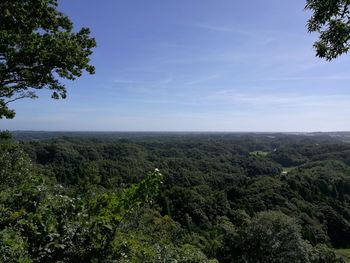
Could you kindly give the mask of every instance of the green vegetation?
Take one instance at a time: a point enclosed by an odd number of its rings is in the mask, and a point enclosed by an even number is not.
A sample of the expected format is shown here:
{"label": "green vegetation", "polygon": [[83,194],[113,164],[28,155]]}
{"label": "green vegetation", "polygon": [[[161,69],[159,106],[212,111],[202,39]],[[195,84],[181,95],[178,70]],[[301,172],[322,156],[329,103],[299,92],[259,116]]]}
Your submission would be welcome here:
{"label": "green vegetation", "polygon": [[337,254],[343,258],[346,263],[350,262],[350,249],[337,249],[336,251],[336,255]]}
{"label": "green vegetation", "polygon": [[[350,237],[350,145],[326,136],[313,137],[276,135],[272,137],[263,135],[167,134],[117,138],[112,134],[49,138],[46,133],[36,134],[40,140],[13,141],[9,133],[1,133],[0,138],[0,262],[181,262],[185,263],[214,262],[270,263],[279,262],[332,263],[349,261]],[[56,10],[58,0],[2,0],[0,6],[0,118],[13,118],[15,113],[7,104],[19,99],[36,97],[35,90],[45,88],[50,90],[54,99],[66,98],[66,89],[59,79],[73,80],[81,76],[84,70],[92,74],[95,70],[89,63],[89,57],[96,44],[87,27],[73,33],[73,25],[69,18]],[[348,1],[307,1],[306,7],[314,12],[309,22],[309,32],[320,32],[320,40],[315,43],[317,56],[330,60],[349,50],[349,20]]]}
{"label": "green vegetation", "polygon": [[[343,262],[341,250],[335,252],[332,248],[350,248],[350,145],[326,136],[313,137],[276,135],[273,139],[263,135],[167,134],[89,134],[49,139],[50,134],[35,134],[36,141],[28,140],[16,142],[3,135],[0,144],[0,161],[1,165],[0,182],[0,261],[7,262],[310,262]],[[288,176],[280,176],[284,166],[296,164],[289,167]],[[252,154],[260,151],[269,153],[263,156]],[[162,173],[153,168],[158,167]]]}
{"label": "green vegetation", "polygon": [[267,156],[269,152],[259,151],[254,151],[249,153],[252,154],[250,155],[265,157]]}
{"label": "green vegetation", "polygon": [[350,40],[350,19],[349,0],[306,0],[306,9],[311,10],[313,14],[312,15],[308,22],[308,28],[309,32],[317,32],[319,35],[319,40],[315,42],[314,46],[316,50],[316,55],[319,57],[324,58],[330,61],[345,53],[348,53],[350,46],[349,40]]}
{"label": "green vegetation", "polygon": [[76,32],[73,31],[73,24],[67,16],[57,10],[57,0],[2,0],[0,3],[0,44],[0,118],[13,118],[16,112],[8,107],[10,103],[23,98],[36,98],[35,90],[46,88],[52,92],[52,98],[57,99],[66,97],[66,90],[65,85],[61,83],[61,79],[73,80],[82,75],[84,70],[93,75],[94,71],[94,67],[89,64],[89,58],[92,53],[92,49],[96,46],[95,40],[89,36],[90,32],[88,28],[83,28]]}

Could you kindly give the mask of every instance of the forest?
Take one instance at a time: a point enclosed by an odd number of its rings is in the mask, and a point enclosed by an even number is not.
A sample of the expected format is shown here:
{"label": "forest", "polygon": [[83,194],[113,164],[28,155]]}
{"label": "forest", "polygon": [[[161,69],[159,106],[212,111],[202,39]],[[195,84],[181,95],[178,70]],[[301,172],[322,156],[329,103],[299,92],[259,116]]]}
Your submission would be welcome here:
{"label": "forest", "polygon": [[163,133],[94,133],[2,132],[0,150],[0,262],[7,262],[326,262],[347,262],[350,244],[350,145],[344,141],[345,136],[333,136],[327,134]]}

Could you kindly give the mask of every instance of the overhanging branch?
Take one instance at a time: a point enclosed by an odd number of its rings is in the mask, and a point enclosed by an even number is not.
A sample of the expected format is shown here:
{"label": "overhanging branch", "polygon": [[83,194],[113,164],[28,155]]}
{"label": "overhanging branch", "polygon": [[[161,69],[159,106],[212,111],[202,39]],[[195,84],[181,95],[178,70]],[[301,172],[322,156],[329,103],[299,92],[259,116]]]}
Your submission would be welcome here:
{"label": "overhanging branch", "polygon": [[23,93],[19,96],[15,98],[5,101],[4,100],[4,105],[8,105],[8,104],[16,101],[22,99],[26,98],[30,98],[33,99],[37,97],[35,93],[33,92],[25,92],[27,93]]}

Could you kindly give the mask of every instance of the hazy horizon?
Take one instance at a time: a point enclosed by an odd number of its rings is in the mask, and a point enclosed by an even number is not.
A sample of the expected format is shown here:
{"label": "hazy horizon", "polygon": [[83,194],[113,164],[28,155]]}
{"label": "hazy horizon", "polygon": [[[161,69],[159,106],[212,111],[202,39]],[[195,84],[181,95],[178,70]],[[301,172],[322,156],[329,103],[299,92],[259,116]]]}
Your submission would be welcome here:
{"label": "hazy horizon", "polygon": [[193,130],[155,130],[12,130],[8,129],[8,131],[13,132],[18,132],[22,133],[29,132],[39,133],[43,132],[52,133],[58,132],[56,133],[227,133],[238,134],[242,133],[259,134],[275,134],[279,133],[286,134],[298,134],[298,133],[302,134],[309,133],[307,134],[318,133],[350,133],[350,130],[318,131],[257,131],[238,131],[240,130],[234,131],[219,131],[211,130],[213,131]]}
{"label": "hazy horizon", "polygon": [[10,105],[18,112],[14,120],[1,120],[0,129],[16,130],[65,131],[138,131],[253,132],[317,132],[350,130],[350,91],[347,86],[350,78],[348,71],[350,65],[349,56],[345,55],[331,62],[316,58],[312,45],[317,36],[308,34],[306,26],[310,13],[304,10],[305,0],[287,1],[270,0],[262,1],[232,1],[228,0],[212,1],[181,0],[172,2],[157,0],[150,2],[105,0],[103,4],[90,0],[71,1],[60,1],[59,9],[72,19],[76,29],[84,26],[89,27],[98,44],[92,57],[92,63],[96,68],[96,74],[91,76],[86,75],[74,82],[67,82],[68,99],[59,101],[51,100],[49,92],[39,92],[40,98],[36,100],[20,100]]}

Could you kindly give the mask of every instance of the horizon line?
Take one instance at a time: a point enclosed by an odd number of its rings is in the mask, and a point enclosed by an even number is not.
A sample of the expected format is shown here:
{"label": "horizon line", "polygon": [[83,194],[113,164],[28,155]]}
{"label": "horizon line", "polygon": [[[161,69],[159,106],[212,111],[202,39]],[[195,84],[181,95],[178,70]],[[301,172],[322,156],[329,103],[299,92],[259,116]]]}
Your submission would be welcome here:
{"label": "horizon line", "polygon": [[165,131],[157,130],[110,130],[112,131],[104,130],[16,130],[11,130],[7,129],[2,131],[17,132],[47,132],[70,133],[270,133],[268,134],[275,133],[298,133],[302,134],[319,133],[343,133],[350,132],[350,130],[344,130],[314,131],[219,131],[191,130],[188,131],[184,130],[163,130]]}

